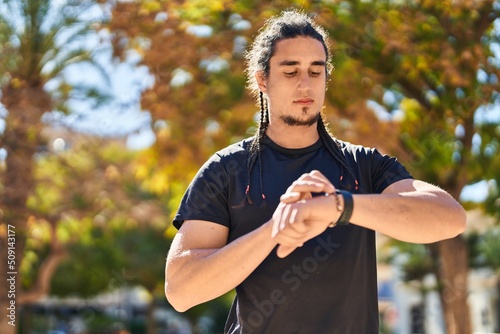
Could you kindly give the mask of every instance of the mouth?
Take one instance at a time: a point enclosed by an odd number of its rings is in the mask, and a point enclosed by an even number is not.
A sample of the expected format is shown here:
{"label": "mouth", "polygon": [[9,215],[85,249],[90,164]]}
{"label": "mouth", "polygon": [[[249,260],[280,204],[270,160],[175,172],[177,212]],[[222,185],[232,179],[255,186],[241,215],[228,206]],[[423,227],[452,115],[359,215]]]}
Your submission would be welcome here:
{"label": "mouth", "polygon": [[308,98],[302,98],[294,101],[295,104],[304,105],[310,105],[315,102],[313,101],[315,100]]}

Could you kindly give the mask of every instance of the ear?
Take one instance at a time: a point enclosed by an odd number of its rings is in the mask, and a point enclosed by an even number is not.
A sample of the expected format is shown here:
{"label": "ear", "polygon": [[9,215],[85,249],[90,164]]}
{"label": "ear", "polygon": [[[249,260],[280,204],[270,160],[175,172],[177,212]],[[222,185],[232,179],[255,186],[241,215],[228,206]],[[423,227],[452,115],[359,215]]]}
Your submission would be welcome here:
{"label": "ear", "polygon": [[267,93],[267,81],[263,71],[258,71],[255,73],[255,77],[259,88],[263,93]]}

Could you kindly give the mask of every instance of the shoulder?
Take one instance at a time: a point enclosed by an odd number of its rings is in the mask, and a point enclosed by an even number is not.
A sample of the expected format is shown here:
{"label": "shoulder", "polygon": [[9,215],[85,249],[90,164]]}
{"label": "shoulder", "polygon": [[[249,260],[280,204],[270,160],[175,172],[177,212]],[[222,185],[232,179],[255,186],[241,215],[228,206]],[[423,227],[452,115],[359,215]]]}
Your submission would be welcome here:
{"label": "shoulder", "polygon": [[233,174],[240,171],[245,168],[249,150],[253,138],[247,138],[221,149],[213,154],[204,164],[200,169],[198,175],[206,174],[206,171],[225,171],[230,174]]}
{"label": "shoulder", "polygon": [[345,156],[350,156],[356,159],[357,158],[369,157],[375,153],[378,153],[377,149],[375,148],[365,146],[351,143],[349,142],[337,139],[334,139],[338,146]]}
{"label": "shoulder", "polygon": [[377,148],[351,144],[351,143],[337,140],[338,144],[346,159],[349,166],[355,170],[359,171],[362,185],[370,185],[366,192],[373,193],[380,193],[391,184],[404,179],[411,179],[412,177],[406,168],[400,163],[396,157],[386,154],[380,152]]}
{"label": "shoulder", "polygon": [[336,139],[338,144],[349,164],[354,164],[365,168],[378,169],[386,169],[399,168],[402,166],[396,157],[385,153],[380,152],[377,148],[360,145],[356,145],[348,142]]}
{"label": "shoulder", "polygon": [[220,157],[220,158],[231,157],[235,155],[239,155],[248,153],[249,150],[254,137],[250,137],[239,141],[228,146],[216,152],[214,155]]}

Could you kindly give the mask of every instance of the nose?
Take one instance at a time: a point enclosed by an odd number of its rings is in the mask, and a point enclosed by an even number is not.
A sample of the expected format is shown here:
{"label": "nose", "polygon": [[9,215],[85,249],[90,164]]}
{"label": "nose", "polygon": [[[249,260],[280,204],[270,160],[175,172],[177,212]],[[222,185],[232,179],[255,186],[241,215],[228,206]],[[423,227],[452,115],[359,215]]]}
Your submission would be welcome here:
{"label": "nose", "polygon": [[301,92],[305,92],[310,90],[311,88],[311,84],[309,76],[307,74],[305,75],[301,75],[299,80],[298,87],[298,91]]}

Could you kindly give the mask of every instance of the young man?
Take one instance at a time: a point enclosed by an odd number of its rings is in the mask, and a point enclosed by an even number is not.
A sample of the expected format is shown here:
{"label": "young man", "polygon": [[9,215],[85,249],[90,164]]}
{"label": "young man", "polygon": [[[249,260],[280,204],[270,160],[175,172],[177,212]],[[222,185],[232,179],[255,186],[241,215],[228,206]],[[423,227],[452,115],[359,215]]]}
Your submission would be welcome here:
{"label": "young man", "polygon": [[378,333],[378,321],[375,231],[406,242],[428,243],[456,236],[465,229],[465,211],[449,194],[434,186],[414,179],[396,159],[380,154],[377,150],[354,145],[334,138],[327,131],[321,114],[330,66],[330,56],[325,31],[302,13],[291,11],[269,20],[260,32],[247,55],[249,87],[260,98],[261,118],[257,135],[219,151],[201,168],[186,192],[174,221],[178,231],[167,257],[165,293],[175,310],[184,311],[236,288],[236,296],[227,321],[224,333]]}

